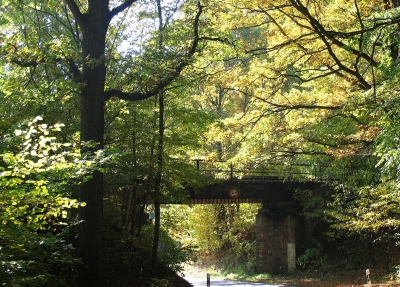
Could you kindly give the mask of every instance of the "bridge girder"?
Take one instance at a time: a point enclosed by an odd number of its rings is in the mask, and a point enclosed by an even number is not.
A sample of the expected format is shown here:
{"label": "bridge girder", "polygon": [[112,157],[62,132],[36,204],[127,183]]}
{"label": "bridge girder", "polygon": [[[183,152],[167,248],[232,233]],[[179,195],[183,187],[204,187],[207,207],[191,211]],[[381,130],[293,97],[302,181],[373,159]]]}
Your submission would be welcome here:
{"label": "bridge girder", "polygon": [[325,182],[311,181],[304,182],[294,181],[273,180],[257,181],[233,180],[228,182],[216,183],[191,191],[190,197],[191,203],[240,203],[244,202],[255,203],[268,203],[289,202],[293,202],[293,195],[298,190],[321,190],[326,189]]}

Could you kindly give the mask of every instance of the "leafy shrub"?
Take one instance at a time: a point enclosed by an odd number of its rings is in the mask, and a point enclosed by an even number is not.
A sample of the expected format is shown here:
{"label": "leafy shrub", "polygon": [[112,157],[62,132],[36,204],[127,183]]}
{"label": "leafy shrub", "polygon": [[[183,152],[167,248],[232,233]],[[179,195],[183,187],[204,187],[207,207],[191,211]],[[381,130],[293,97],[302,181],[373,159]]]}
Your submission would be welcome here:
{"label": "leafy shrub", "polygon": [[303,268],[312,267],[319,267],[323,266],[326,262],[328,258],[327,254],[323,254],[323,250],[322,245],[320,242],[314,241],[314,247],[313,247],[306,249],[305,253],[298,257],[297,262],[297,264]]}
{"label": "leafy shrub", "polygon": [[71,244],[66,242],[62,234],[55,234],[48,232],[43,234],[39,234],[21,226],[17,228],[11,225],[4,226],[0,232],[0,240],[1,248],[0,257],[2,273],[2,281],[8,286],[71,286],[73,278],[73,271],[78,262],[75,256],[75,251]]}
{"label": "leafy shrub", "polygon": [[[182,264],[190,261],[190,257],[191,249],[188,247],[182,247],[179,242],[176,241],[170,237],[167,231],[161,228],[160,233],[158,251],[158,257],[159,261],[169,267],[173,271],[178,273],[183,271],[183,267]],[[142,237],[146,239],[144,243],[142,239],[140,246],[148,251],[149,254],[151,254],[153,238],[154,238],[154,225],[148,225],[143,228]]]}
{"label": "leafy shrub", "polygon": [[72,186],[83,180],[87,171],[95,166],[94,162],[82,159],[78,149],[69,144],[57,143],[54,134],[59,131],[62,125],[49,126],[41,123],[42,119],[38,117],[28,124],[27,130],[17,130],[14,135],[9,135],[10,141],[14,143],[13,152],[3,152],[0,171],[0,280],[8,286],[71,286],[72,274],[78,261],[71,243],[67,242],[70,228],[74,226],[72,209],[84,204],[68,197]]}

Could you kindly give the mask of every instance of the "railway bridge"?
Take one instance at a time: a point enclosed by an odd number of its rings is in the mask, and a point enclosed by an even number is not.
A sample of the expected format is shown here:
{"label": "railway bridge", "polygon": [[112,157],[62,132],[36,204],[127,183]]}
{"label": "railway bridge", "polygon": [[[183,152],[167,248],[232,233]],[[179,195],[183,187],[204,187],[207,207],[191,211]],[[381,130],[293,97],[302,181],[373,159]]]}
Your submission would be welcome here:
{"label": "railway bridge", "polygon": [[[303,247],[309,244],[316,231],[312,222],[301,215],[301,209],[298,203],[293,198],[294,192],[302,190],[311,190],[321,192],[327,192],[326,181],[321,180],[316,172],[318,167],[303,168],[308,172],[292,172],[299,169],[298,165],[291,173],[285,173],[285,177],[275,172],[265,171],[250,175],[246,175],[242,172],[236,171],[231,167],[228,171],[219,170],[219,174],[225,173],[225,179],[195,190],[191,191],[190,200],[191,204],[263,203],[256,216],[256,267],[258,272],[263,273],[269,272],[276,273],[292,273],[296,268],[296,257],[304,252]],[[278,168],[281,174],[283,168]]]}

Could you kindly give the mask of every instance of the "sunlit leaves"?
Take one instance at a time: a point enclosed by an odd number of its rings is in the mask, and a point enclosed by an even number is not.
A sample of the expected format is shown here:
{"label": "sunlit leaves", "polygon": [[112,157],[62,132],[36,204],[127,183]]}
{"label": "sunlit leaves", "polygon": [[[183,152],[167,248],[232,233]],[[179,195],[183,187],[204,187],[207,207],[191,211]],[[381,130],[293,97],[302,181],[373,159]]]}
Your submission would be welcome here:
{"label": "sunlit leaves", "polygon": [[[379,240],[392,237],[394,231],[398,230],[400,226],[400,221],[398,220],[399,212],[399,186],[393,181],[378,185],[377,187],[365,186],[356,191],[354,195],[354,200],[348,202],[344,194],[338,193],[335,197],[334,201],[330,204],[334,209],[326,214],[329,217],[334,218],[332,227],[339,229],[348,230],[359,233],[368,232],[374,233]],[[344,210],[334,207],[342,203],[344,199],[346,202],[347,208]]]}
{"label": "sunlit leaves", "polygon": [[94,169],[100,160],[89,154],[82,156],[78,148],[71,144],[58,142],[58,137],[63,124],[47,125],[39,115],[27,124],[20,124],[18,129],[13,133],[8,134],[6,138],[12,141],[12,150],[3,152],[1,156],[0,179],[0,245],[2,250],[0,256],[2,275],[2,282],[17,286],[39,286],[51,284],[58,286],[68,286],[67,280],[68,274],[72,267],[77,262],[72,245],[65,238],[76,221],[74,215],[78,207],[84,208],[86,204],[70,197],[78,184],[86,179],[86,175]]}
{"label": "sunlit leaves", "polygon": [[[70,186],[78,184],[95,165],[93,161],[82,159],[79,150],[68,144],[63,144],[56,142],[56,138],[52,134],[60,130],[61,124],[49,126],[41,122],[41,118],[37,117],[28,124],[28,130],[16,130],[15,136],[23,139],[20,153],[6,153],[2,154],[3,166],[0,176],[0,183],[2,190],[0,202],[2,217],[2,224],[14,224],[18,225],[25,224],[34,230],[51,228],[50,222],[59,217],[66,218],[68,209],[83,205],[68,197]],[[62,220],[57,223],[62,225]]]}
{"label": "sunlit leaves", "polygon": [[189,242],[198,248],[198,252],[202,255],[223,253],[227,250],[223,248],[229,248],[233,258],[237,259],[243,256],[249,260],[253,260],[255,255],[255,215],[260,206],[256,204],[226,205],[196,205],[186,208],[186,219],[185,223],[188,227],[189,232],[183,234],[182,239]]}
{"label": "sunlit leaves", "polygon": [[[212,143],[218,143],[224,147],[224,157],[235,162],[243,162],[253,157],[275,158],[289,156],[298,161],[310,161],[309,154],[345,157],[362,152],[382,131],[374,122],[380,113],[367,113],[368,106],[371,100],[371,93],[360,91],[385,79],[380,70],[371,68],[388,52],[378,44],[379,33],[387,34],[394,26],[388,25],[383,29],[373,29],[375,24],[384,21],[379,14],[383,12],[381,3],[322,1],[324,2],[268,1],[248,1],[237,3],[226,1],[222,9],[213,10],[214,21],[224,27],[232,23],[231,29],[243,47],[247,47],[246,54],[239,54],[243,58],[242,64],[217,74],[216,78],[209,78],[208,85],[203,85],[201,91],[203,97],[211,101],[215,98],[221,97],[219,110],[226,112],[219,115],[222,121],[218,124],[213,124],[206,135]],[[246,112],[242,113],[229,107],[240,104],[236,94],[240,94],[249,98]],[[389,19],[398,12],[391,11],[385,16]],[[237,17],[242,12],[250,17]],[[372,29],[365,33],[359,32],[363,29]],[[258,148],[253,143],[259,141]],[[214,4],[210,0],[209,7]]]}

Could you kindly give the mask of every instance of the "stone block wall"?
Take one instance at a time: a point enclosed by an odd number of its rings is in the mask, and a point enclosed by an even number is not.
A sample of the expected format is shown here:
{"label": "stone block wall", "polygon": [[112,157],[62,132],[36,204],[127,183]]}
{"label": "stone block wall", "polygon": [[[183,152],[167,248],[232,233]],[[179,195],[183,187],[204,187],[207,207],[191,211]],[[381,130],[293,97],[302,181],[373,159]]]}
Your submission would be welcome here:
{"label": "stone block wall", "polygon": [[272,273],[290,273],[294,271],[296,267],[296,213],[289,209],[279,209],[263,208],[258,211],[256,222],[256,240],[257,260],[256,264],[258,272],[263,273],[271,272]]}

